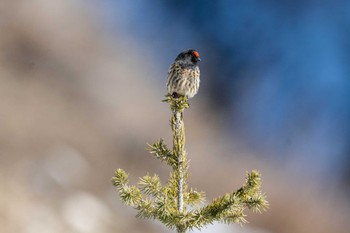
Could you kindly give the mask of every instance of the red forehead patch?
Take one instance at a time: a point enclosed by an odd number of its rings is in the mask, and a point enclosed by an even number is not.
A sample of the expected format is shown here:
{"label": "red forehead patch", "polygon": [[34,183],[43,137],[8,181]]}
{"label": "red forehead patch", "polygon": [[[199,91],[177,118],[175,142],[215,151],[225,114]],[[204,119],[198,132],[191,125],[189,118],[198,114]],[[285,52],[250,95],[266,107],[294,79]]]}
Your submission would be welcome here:
{"label": "red forehead patch", "polygon": [[199,53],[196,51],[193,52],[194,56],[198,58],[199,57]]}

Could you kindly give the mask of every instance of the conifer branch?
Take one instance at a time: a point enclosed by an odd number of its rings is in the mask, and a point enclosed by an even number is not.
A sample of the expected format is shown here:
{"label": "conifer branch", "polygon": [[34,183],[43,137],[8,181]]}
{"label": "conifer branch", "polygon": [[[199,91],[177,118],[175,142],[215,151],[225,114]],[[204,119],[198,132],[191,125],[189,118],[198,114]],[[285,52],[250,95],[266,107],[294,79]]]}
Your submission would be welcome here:
{"label": "conifer branch", "polygon": [[265,195],[261,191],[261,177],[260,173],[254,170],[246,175],[246,180],[242,187],[237,190],[215,199],[204,207],[205,197],[205,193],[197,191],[188,187],[188,164],[185,149],[185,129],[183,119],[183,113],[185,109],[189,107],[186,96],[175,98],[169,94],[164,102],[169,103],[172,112],[171,125],[173,136],[173,146],[172,150],[168,149],[162,138],[149,146],[148,150],[155,158],[165,162],[173,169],[165,186],[162,186],[158,175],[147,175],[141,178],[138,183],[138,187],[128,185],[128,175],[122,169],[118,169],[112,179],[113,185],[116,186],[121,200],[127,205],[131,206],[138,211],[137,217],[152,219],[157,219],[170,229],[174,229],[179,233],[184,233],[195,228],[200,229],[206,225],[214,223],[216,221],[226,223],[246,223],[244,211],[248,208],[256,212],[260,212],[268,209],[268,203]]}
{"label": "conifer branch", "polygon": [[158,139],[160,140],[156,142],[152,144],[153,145],[148,144],[148,150],[154,157],[155,158],[161,160],[162,162],[164,161],[170,166],[174,168],[172,169],[176,168],[177,163],[176,162],[176,158],[173,154],[172,151],[170,151],[164,143],[163,139]]}

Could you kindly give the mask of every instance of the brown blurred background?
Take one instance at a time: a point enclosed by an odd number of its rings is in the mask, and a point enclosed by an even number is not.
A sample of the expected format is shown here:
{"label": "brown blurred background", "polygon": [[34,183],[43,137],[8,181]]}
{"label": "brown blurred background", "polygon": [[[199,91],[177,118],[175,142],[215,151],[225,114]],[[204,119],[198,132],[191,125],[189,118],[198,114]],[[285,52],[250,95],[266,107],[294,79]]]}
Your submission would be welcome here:
{"label": "brown blurred background", "polygon": [[[0,4],[0,231],[6,233],[21,232],[25,233],[64,232],[80,233],[115,232],[170,232],[158,222],[136,219],[134,210],[122,204],[110,181],[115,169],[122,168],[128,172],[132,183],[147,173],[158,173],[165,182],[170,169],[149,156],[145,150],[147,143],[151,143],[162,136],[170,146],[171,134],[168,122],[170,114],[167,104],[160,102],[164,98],[167,67],[180,50],[175,46],[172,52],[152,49],[125,29],[126,22],[120,21],[113,25],[113,33],[104,16],[105,12],[94,3],[81,1],[19,1],[4,0]],[[263,188],[270,203],[270,209],[264,214],[247,213],[247,218],[250,223],[242,227],[215,225],[201,232],[273,232],[277,233],[330,232],[348,233],[350,228],[348,195],[329,179],[322,186],[311,178],[291,170],[283,163],[276,163],[274,156],[266,156],[255,149],[249,149],[249,141],[237,134],[229,134],[224,112],[216,109],[205,91],[210,89],[205,79],[214,75],[212,69],[202,67],[202,92],[190,101],[191,107],[185,114],[185,119],[192,186],[207,193],[208,200],[237,188],[243,183],[246,170],[258,169],[263,175]],[[199,38],[195,38],[187,44],[180,41],[178,46],[203,45],[204,60],[212,54]],[[169,40],[169,44],[175,45],[177,41]],[[166,61],[158,62],[162,56]],[[160,47],[167,46],[165,41]]]}

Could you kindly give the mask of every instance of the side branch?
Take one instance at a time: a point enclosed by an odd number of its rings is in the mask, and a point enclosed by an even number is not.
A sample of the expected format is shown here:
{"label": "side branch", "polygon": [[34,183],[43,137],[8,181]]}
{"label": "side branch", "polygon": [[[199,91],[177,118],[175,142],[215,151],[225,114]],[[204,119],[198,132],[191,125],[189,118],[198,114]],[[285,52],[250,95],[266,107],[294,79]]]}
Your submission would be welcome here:
{"label": "side branch", "polygon": [[227,223],[235,222],[236,223],[244,223],[247,221],[243,218],[245,217],[244,210],[246,208],[254,210],[252,211],[260,212],[267,209],[269,205],[264,194],[262,194],[260,189],[261,183],[261,175],[257,171],[253,171],[247,174],[245,184],[238,190],[218,198],[208,205],[202,208],[198,213],[198,219],[202,219],[203,222],[201,224],[205,225],[214,221],[221,221]]}
{"label": "side branch", "polygon": [[164,161],[170,166],[174,169],[176,169],[177,163],[177,158],[173,155],[172,151],[168,149],[163,140],[164,139],[158,139],[160,140],[156,142],[152,144],[153,145],[148,144],[148,151],[156,158],[162,161],[162,162]]}

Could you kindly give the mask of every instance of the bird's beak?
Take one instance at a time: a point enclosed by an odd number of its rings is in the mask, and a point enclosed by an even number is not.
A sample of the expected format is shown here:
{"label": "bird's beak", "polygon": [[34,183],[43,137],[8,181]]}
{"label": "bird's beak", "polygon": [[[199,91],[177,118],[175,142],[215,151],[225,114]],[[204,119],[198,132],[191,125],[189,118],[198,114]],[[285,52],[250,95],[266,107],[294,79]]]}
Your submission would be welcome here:
{"label": "bird's beak", "polygon": [[201,61],[202,60],[198,57],[197,56],[197,61]]}

